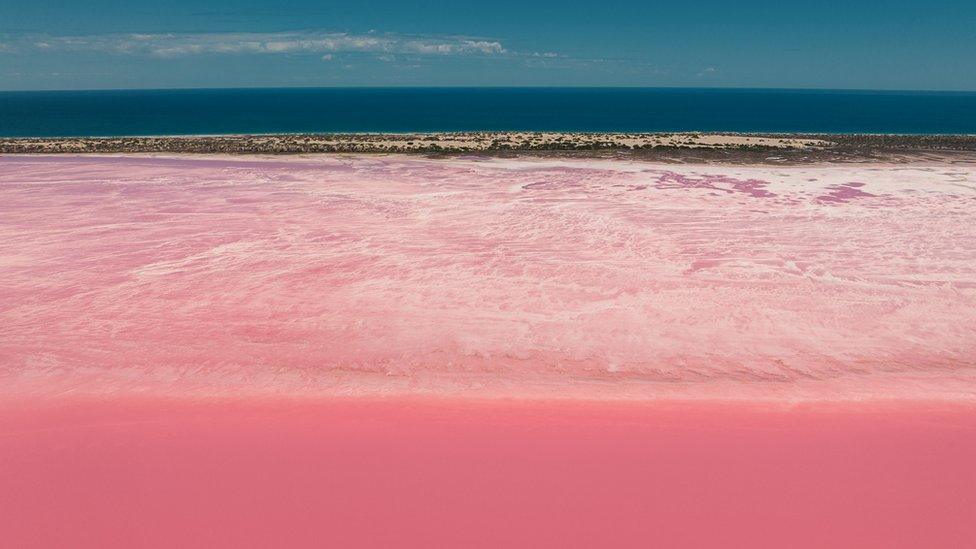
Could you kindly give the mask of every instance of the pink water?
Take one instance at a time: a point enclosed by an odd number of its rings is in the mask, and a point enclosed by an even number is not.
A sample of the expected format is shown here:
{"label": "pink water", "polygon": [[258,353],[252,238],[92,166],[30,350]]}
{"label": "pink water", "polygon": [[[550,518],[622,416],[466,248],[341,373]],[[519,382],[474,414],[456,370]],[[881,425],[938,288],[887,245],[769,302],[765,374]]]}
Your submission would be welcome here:
{"label": "pink water", "polygon": [[0,534],[17,547],[352,545],[383,546],[646,546],[964,547],[976,534],[976,335],[976,168],[964,166],[669,166],[606,160],[437,160],[397,156],[280,158],[22,157],[0,156]]}
{"label": "pink water", "polygon": [[432,402],[403,399],[375,402],[229,402],[189,404],[146,400],[67,401],[58,406],[26,407],[0,412],[0,538],[6,547],[188,547],[572,547],[969,548],[976,533],[976,415],[973,409],[920,405],[873,408],[778,408],[696,404]]}

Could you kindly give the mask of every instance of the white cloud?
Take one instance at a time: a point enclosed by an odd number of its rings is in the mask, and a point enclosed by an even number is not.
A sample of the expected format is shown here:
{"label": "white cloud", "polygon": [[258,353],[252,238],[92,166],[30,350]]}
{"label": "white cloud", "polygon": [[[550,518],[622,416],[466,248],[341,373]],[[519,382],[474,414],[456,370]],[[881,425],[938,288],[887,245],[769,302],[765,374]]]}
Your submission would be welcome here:
{"label": "white cloud", "polygon": [[90,51],[129,55],[147,55],[159,57],[230,54],[268,54],[311,53],[327,55],[342,53],[413,54],[439,56],[462,55],[479,55],[494,56],[509,53],[499,41],[447,36],[437,37],[421,37],[371,33],[363,35],[329,32],[302,31],[269,33],[178,33],[156,34],[120,34],[77,36],[60,36],[34,35],[27,42],[34,49],[49,51]]}

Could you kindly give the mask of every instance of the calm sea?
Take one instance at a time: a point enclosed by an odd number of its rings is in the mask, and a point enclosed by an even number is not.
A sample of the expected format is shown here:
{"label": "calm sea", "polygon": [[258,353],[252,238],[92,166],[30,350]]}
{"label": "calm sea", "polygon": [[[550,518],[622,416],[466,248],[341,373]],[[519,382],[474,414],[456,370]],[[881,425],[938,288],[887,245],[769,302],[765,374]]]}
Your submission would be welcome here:
{"label": "calm sea", "polygon": [[554,88],[295,88],[287,89],[155,90],[98,91],[0,92],[0,136],[96,136],[258,133],[457,131],[466,130],[609,131],[691,131],[958,134],[976,134],[976,92],[907,92],[708,89]]}

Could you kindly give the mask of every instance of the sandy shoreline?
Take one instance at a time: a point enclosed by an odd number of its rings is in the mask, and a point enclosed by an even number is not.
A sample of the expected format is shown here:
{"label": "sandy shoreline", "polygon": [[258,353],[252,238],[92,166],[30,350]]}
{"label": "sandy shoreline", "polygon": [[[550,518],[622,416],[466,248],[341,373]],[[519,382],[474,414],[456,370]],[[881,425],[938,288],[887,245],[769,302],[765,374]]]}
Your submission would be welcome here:
{"label": "sandy shoreline", "polygon": [[586,157],[629,158],[668,163],[693,163],[768,164],[884,162],[903,163],[925,161],[948,163],[976,163],[976,136],[824,135],[782,134],[658,133],[463,132],[459,133],[378,134],[313,134],[123,137],[11,138],[0,138],[0,154],[176,153],[246,155],[253,154],[290,154],[345,153],[376,154],[397,153],[433,156],[452,156],[470,154],[493,156],[529,155],[548,157]]}

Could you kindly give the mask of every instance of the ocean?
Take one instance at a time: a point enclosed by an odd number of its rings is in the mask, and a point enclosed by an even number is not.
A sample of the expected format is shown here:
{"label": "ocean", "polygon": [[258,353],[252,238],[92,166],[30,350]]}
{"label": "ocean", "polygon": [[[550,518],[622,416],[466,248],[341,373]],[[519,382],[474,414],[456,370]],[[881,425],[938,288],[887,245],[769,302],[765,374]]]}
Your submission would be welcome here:
{"label": "ocean", "polygon": [[172,135],[339,132],[400,132],[510,130],[598,132],[689,131],[739,132],[947,134],[976,134],[976,92],[955,92],[651,88],[292,88],[284,89],[223,89],[0,92],[0,137]]}

